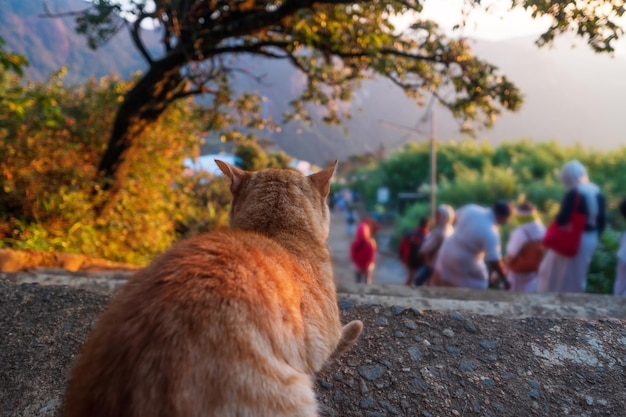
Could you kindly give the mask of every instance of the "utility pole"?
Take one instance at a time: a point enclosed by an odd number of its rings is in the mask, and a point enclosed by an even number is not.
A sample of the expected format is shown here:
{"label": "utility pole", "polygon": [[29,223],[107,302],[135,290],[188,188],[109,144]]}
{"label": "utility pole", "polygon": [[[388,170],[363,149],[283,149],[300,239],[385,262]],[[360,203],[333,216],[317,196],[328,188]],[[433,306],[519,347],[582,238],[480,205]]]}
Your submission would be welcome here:
{"label": "utility pole", "polygon": [[[430,122],[430,196],[430,206],[431,210],[430,214],[433,222],[435,221],[437,206],[437,199],[436,195],[437,191],[437,151],[436,128],[436,116],[435,114],[434,99],[431,100],[424,115],[421,119],[421,123]],[[415,128],[411,128],[384,120],[380,120],[379,122],[390,127],[405,131],[417,136],[425,134],[420,130]]]}
{"label": "utility pole", "polygon": [[435,110],[433,104],[430,107],[430,152],[430,177],[431,199],[431,222],[435,222],[437,206],[437,160],[436,137],[436,123]]}

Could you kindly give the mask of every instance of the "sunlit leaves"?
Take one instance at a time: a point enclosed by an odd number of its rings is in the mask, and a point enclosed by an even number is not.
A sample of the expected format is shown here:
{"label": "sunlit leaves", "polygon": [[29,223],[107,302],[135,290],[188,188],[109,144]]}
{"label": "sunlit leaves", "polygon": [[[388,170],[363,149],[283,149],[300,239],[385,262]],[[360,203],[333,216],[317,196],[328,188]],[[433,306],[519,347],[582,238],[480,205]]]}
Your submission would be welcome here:
{"label": "sunlit leaves", "polygon": [[4,120],[9,119],[16,116],[21,117],[25,112],[26,107],[31,104],[31,100],[24,94],[24,90],[22,84],[23,68],[28,66],[28,61],[24,56],[4,50],[5,41],[0,36],[0,129]]}
{"label": "sunlit leaves", "polygon": [[[286,119],[313,120],[309,113],[313,107],[324,108],[325,112],[314,111],[320,118],[328,123],[339,123],[350,116],[348,103],[362,80],[376,75],[389,78],[419,103],[423,103],[423,95],[436,93],[450,85],[455,87],[435,95],[462,120],[489,125],[502,110],[516,110],[521,100],[518,90],[492,67],[472,55],[471,51],[463,41],[447,39],[434,22],[418,20],[406,33],[398,33],[390,20],[393,16],[422,11],[422,1],[303,2],[300,8],[295,2],[284,0],[261,2],[158,2],[156,10],[148,16],[161,22],[165,54],[161,59],[170,59],[176,53],[182,64],[207,61],[208,65],[198,66],[183,75],[190,79],[190,90],[215,96],[210,112],[229,111],[224,107],[233,102],[231,84],[238,74],[246,72],[235,57],[240,53],[254,54],[264,58],[287,60],[308,78]],[[91,45],[96,46],[118,30],[119,24],[114,15],[121,13],[120,5],[110,0],[97,0],[93,8],[78,17],[78,31],[87,34]],[[221,129],[235,121],[230,116],[214,115],[208,127]],[[146,16],[147,2],[137,1],[125,6],[139,16]],[[242,126],[257,128],[266,124],[251,116],[239,120]],[[243,111],[262,110],[261,106]]]}
{"label": "sunlit leaves", "polygon": [[539,37],[537,44],[542,45],[551,43],[557,35],[567,32],[572,32],[585,39],[595,52],[613,52],[615,43],[624,33],[624,28],[619,25],[619,19],[623,17],[626,10],[626,0],[565,0],[555,1],[533,0],[512,0],[512,6],[521,7],[530,11],[533,17],[546,16],[552,18],[552,23],[548,30]]}
{"label": "sunlit leaves", "polygon": [[18,76],[22,76],[24,67],[28,66],[28,60],[24,56],[10,52],[5,51],[4,47],[6,43],[3,38],[0,37],[0,70],[3,73],[7,72],[17,74]]}
{"label": "sunlit leaves", "polygon": [[[350,114],[340,109],[351,99],[351,91],[359,87],[359,81],[375,74],[390,78],[411,97],[421,102],[424,93],[434,94],[468,127],[479,125],[491,126],[502,111],[519,109],[523,98],[517,87],[494,67],[476,57],[463,39],[451,39],[444,35],[435,23],[419,19],[423,1],[321,1],[303,2],[300,8],[291,1],[241,2],[196,2],[157,2],[153,14],[147,14],[146,10],[152,10],[144,0],[126,4],[126,12],[159,20],[164,34],[165,51],[187,51],[180,57],[191,62],[212,59],[217,54],[230,55],[228,46],[238,45],[234,53],[245,52],[268,58],[285,58],[310,79],[298,100],[293,102],[294,111],[289,113],[287,119],[307,119],[308,103],[328,109],[323,119],[330,123],[337,123]],[[548,43],[558,34],[571,29],[588,39],[590,45],[597,51],[613,51],[613,43],[623,32],[615,20],[625,12],[624,0],[565,0],[554,2],[531,0],[511,0],[510,8],[521,7],[532,12],[533,16],[551,16],[555,24],[538,40],[540,44]],[[122,11],[119,3],[108,0],[96,0],[93,8],[77,18],[79,32],[87,34],[92,47],[106,40],[120,28],[116,15]],[[228,92],[233,68],[225,59],[210,68],[227,75],[214,89],[204,90],[219,95],[221,88]],[[417,19],[404,34],[397,33],[390,18],[412,12]],[[468,9],[484,7],[479,0],[467,2]],[[272,13],[281,16],[272,21]],[[220,29],[232,27],[232,33]],[[283,8],[291,11],[280,14]]]}
{"label": "sunlit leaves", "polygon": [[[225,223],[229,190],[218,180],[200,185],[183,175],[183,159],[195,155],[199,144],[200,120],[196,106],[188,100],[181,100],[170,107],[160,122],[152,125],[137,145],[140,151],[132,157],[127,184],[118,204],[107,216],[96,220],[92,209],[102,196],[94,182],[96,166],[107,139],[106,131],[112,123],[119,96],[127,91],[131,83],[114,77],[92,80],[81,86],[65,86],[59,74],[42,83],[27,83],[22,94],[32,100],[24,108],[23,117],[3,119],[3,128],[0,133],[0,240],[3,245],[18,248],[77,252],[108,259],[141,263],[162,251],[183,234]],[[210,203],[204,199],[210,195],[213,199]]]}

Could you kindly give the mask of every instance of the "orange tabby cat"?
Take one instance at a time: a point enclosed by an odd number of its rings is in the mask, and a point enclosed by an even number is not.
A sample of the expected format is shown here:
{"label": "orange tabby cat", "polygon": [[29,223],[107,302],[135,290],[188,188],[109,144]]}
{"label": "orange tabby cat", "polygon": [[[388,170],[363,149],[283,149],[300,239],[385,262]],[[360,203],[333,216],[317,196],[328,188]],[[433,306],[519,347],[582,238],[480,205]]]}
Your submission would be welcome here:
{"label": "orange tabby cat", "polygon": [[326,198],[335,165],[307,177],[295,171],[270,169],[252,173],[216,160],[226,176],[230,178],[233,197],[230,216],[231,229],[210,233],[179,242],[132,278],[114,297],[87,340],[70,378],[64,405],[64,417],[180,417],[244,417],[317,416],[317,409],[311,376],[329,359],[350,348],[361,332],[362,322],[354,321],[341,328],[330,256],[326,243],[330,222]]}

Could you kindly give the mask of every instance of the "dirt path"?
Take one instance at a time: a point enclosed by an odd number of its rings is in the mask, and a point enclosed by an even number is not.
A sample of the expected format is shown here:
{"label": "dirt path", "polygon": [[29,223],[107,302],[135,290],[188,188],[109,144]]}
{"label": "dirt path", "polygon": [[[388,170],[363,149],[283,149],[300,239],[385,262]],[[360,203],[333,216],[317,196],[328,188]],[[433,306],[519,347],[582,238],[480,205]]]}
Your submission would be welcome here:
{"label": "dirt path", "polygon": [[[336,279],[337,283],[345,284],[354,282],[354,268],[349,257],[349,249],[353,236],[347,232],[347,226],[343,213],[336,211],[331,214],[331,228],[328,243],[332,256]],[[375,284],[403,284],[404,281],[405,271],[402,265],[394,255],[386,250],[386,243],[389,237],[391,230],[388,228],[383,228],[377,234],[377,238],[379,249],[377,255],[377,262],[373,280]]]}

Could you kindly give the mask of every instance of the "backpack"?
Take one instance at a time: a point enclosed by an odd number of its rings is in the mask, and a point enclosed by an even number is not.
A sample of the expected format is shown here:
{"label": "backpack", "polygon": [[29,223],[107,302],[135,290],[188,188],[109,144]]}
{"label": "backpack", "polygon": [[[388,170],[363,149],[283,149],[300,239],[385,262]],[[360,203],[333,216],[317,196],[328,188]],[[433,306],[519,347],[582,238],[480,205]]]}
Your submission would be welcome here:
{"label": "backpack", "polygon": [[526,241],[516,256],[509,260],[508,267],[511,271],[518,273],[526,273],[537,272],[544,255],[544,247],[541,240],[532,240],[524,228],[524,232],[529,240]]}
{"label": "backpack", "polygon": [[408,245],[408,252],[407,263],[409,267],[415,269],[423,265],[424,261],[424,256],[420,250],[426,236],[422,231],[417,231],[417,230],[410,233],[406,236],[406,241]]}

